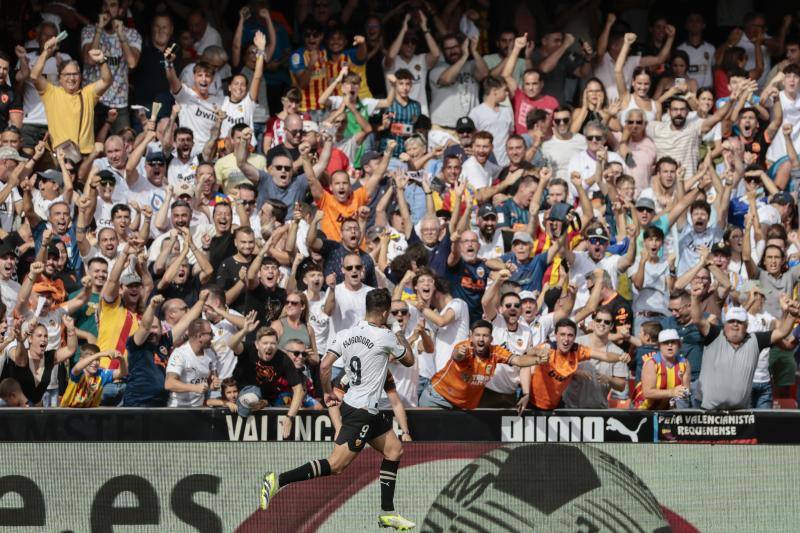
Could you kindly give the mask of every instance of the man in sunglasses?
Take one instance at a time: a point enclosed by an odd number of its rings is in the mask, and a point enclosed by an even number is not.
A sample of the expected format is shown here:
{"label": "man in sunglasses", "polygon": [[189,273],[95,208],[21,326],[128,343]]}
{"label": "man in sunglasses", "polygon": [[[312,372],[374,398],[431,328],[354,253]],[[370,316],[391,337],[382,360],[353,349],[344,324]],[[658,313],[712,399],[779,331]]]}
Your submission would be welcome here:
{"label": "man in sunglasses", "polygon": [[[595,359],[591,359],[579,363],[573,379],[563,394],[565,408],[595,409],[608,409],[608,396],[610,389],[620,392],[625,390],[628,373],[627,365],[621,361],[611,362]],[[599,307],[592,317],[592,330],[589,334],[577,337],[574,342],[593,348],[603,349],[610,353],[621,355],[625,352],[610,340],[610,333],[614,324],[614,320],[611,309],[606,307]]]}
{"label": "man in sunglasses", "polygon": [[306,237],[306,244],[310,252],[318,252],[324,259],[324,273],[326,277],[332,274],[336,274],[336,284],[345,281],[346,275],[342,268],[344,260],[348,255],[356,254],[360,257],[365,269],[364,281],[368,285],[373,287],[377,286],[377,280],[375,272],[375,266],[372,256],[360,248],[362,237],[362,230],[357,218],[347,218],[341,222],[341,241],[336,241],[326,238],[324,233],[316,231],[316,225],[321,219],[322,211],[318,210]]}
{"label": "man in sunglasses", "polygon": [[[608,130],[604,124],[598,121],[591,121],[584,126],[583,133],[587,143],[587,148],[577,154],[570,160],[567,170],[570,175],[574,172],[578,172],[584,185],[589,178],[595,175],[600,159],[606,164],[619,163],[625,169],[625,162],[619,154],[607,148],[606,143]],[[577,190],[570,186],[570,197],[577,197]],[[599,190],[599,186],[595,184],[589,188],[587,192],[593,192]]]}
{"label": "man in sunglasses", "polygon": [[[571,281],[576,284],[578,290],[575,305],[578,309],[583,307],[589,299],[589,289],[586,282],[586,275],[599,267],[609,274],[612,288],[617,289],[619,274],[626,272],[635,261],[637,249],[634,237],[638,234],[638,225],[634,222],[629,226],[628,236],[630,241],[624,255],[609,254],[610,235],[608,230],[602,222],[591,223],[584,232],[588,243],[586,250],[574,252],[567,247],[564,251],[564,256],[570,266],[569,272]],[[623,236],[619,235],[617,239],[621,240]]]}
{"label": "man in sunglasses", "polygon": [[[509,273],[501,271],[501,275],[488,289],[483,302],[484,318],[493,324],[492,342],[505,348],[513,354],[523,355],[531,345],[532,333],[529,326],[520,320],[522,303],[519,295],[514,292],[507,292],[501,295],[501,289]],[[529,400],[529,379],[520,382],[520,369],[500,362],[497,367],[493,376],[488,382],[480,403],[480,407],[513,408],[517,403],[516,392],[518,387],[522,385],[521,405],[526,405]]]}
{"label": "man in sunglasses", "polygon": [[553,130],[553,136],[543,143],[540,151],[543,157],[554,165],[553,172],[556,177],[564,179],[569,177],[568,169],[569,163],[573,157],[586,150],[587,146],[585,137],[579,133],[573,133],[570,128],[572,119],[572,108],[568,106],[560,106],[552,114]]}
{"label": "man in sunglasses", "polygon": [[640,109],[634,107],[627,112],[623,132],[614,134],[615,138],[619,143],[618,152],[625,160],[630,174],[635,178],[637,194],[648,187],[651,179],[650,171],[656,161],[656,147],[654,141],[645,135],[647,122],[644,112]]}

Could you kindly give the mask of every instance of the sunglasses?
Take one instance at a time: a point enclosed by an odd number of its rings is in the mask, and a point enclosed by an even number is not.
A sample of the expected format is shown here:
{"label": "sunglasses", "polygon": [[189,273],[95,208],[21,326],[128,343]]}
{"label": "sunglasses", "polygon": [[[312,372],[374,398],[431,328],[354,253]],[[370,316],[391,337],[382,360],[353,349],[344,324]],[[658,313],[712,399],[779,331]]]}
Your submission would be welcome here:
{"label": "sunglasses", "polygon": [[363,265],[348,265],[343,267],[347,272],[351,271],[354,269],[358,271],[360,271],[363,269]]}
{"label": "sunglasses", "polygon": [[605,137],[601,135],[587,135],[585,138],[590,141],[600,141],[604,139]]}
{"label": "sunglasses", "polygon": [[588,239],[590,244],[594,245],[601,244],[608,242],[606,239],[604,239],[596,237],[592,237]]}
{"label": "sunglasses", "polygon": [[307,355],[306,352],[298,350],[292,350],[286,352],[288,353],[295,356],[302,357]]}
{"label": "sunglasses", "polygon": [[654,211],[650,209],[645,207],[638,207],[635,209],[639,212],[652,212]]}
{"label": "sunglasses", "polygon": [[296,306],[302,305],[302,302],[300,301],[291,301],[287,300],[286,303],[286,305],[298,305]]}
{"label": "sunglasses", "polygon": [[151,166],[165,166],[165,162],[163,161],[155,161],[147,163],[148,164]]}
{"label": "sunglasses", "polygon": [[241,203],[244,205],[255,205],[257,201],[253,200],[241,200]]}
{"label": "sunglasses", "polygon": [[291,134],[294,136],[301,135],[302,133],[302,129],[297,129],[293,130],[285,130],[286,132]]}
{"label": "sunglasses", "polygon": [[409,314],[408,310],[403,310],[391,310],[391,314],[394,316],[404,316]]}
{"label": "sunglasses", "polygon": [[292,166],[290,165],[274,165],[274,168],[278,171],[288,171],[292,170]]}
{"label": "sunglasses", "polygon": [[570,120],[570,118],[554,118],[553,121],[556,124],[567,124]]}
{"label": "sunglasses", "polygon": [[507,303],[503,305],[507,309],[516,308],[514,309],[519,309],[521,306],[521,304],[519,303]]}
{"label": "sunglasses", "polygon": [[642,120],[628,120],[627,119],[626,124],[633,125],[641,125],[645,122]]}
{"label": "sunglasses", "polygon": [[599,324],[610,325],[612,324],[612,320],[602,319],[594,319],[594,323],[595,322]]}

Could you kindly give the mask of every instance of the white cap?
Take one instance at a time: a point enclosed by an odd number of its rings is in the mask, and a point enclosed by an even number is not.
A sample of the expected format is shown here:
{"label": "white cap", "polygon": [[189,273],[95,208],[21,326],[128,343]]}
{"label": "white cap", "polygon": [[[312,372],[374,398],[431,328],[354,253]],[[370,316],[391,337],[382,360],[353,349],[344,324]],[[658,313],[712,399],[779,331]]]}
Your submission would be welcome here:
{"label": "white cap", "polygon": [[302,130],[304,133],[307,132],[313,132],[318,133],[319,131],[319,126],[316,122],[308,120],[304,120],[302,124]]}
{"label": "white cap", "polygon": [[675,329],[665,329],[660,332],[658,338],[658,343],[664,343],[668,342],[675,341],[681,342],[681,339],[678,333]]}
{"label": "white cap", "polygon": [[519,294],[520,300],[523,301],[527,299],[531,299],[535,300],[536,299],[534,293],[531,291],[521,291]]}
{"label": "white cap", "polygon": [[725,315],[725,322],[732,321],[737,321],[747,323],[748,319],[747,312],[741,307],[732,307],[728,309]]}

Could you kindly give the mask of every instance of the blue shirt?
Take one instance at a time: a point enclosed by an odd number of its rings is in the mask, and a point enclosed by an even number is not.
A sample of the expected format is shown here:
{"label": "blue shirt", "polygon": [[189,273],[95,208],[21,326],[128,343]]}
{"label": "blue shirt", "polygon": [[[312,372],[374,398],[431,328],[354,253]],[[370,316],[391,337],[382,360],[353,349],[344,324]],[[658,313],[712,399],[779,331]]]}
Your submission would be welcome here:
{"label": "blue shirt", "polygon": [[520,284],[522,290],[528,291],[539,290],[535,285],[537,276],[537,271],[541,271],[538,276],[540,288],[541,284],[541,280],[544,270],[541,266],[542,261],[541,256],[546,257],[546,252],[541,253],[534,257],[523,263],[518,260],[515,253],[509,252],[501,256],[500,260],[505,263],[510,262],[516,266],[517,270],[511,274],[510,280]]}
{"label": "blue shirt", "polygon": [[529,209],[520,206],[514,202],[513,198],[508,198],[497,207],[497,228],[512,228],[516,225],[528,225],[530,214]]}
{"label": "blue shirt", "polygon": [[303,174],[293,178],[288,187],[282,188],[276,185],[269,173],[259,170],[259,177],[257,201],[257,209],[260,210],[263,205],[268,199],[273,200],[278,200],[289,207],[286,220],[291,220],[294,206],[296,202],[304,202],[309,189],[307,177]]}
{"label": "blue shirt", "polygon": [[[69,228],[66,234],[62,236],[58,235],[53,232],[53,237],[60,239],[64,244],[67,251],[68,259],[64,269],[80,272],[83,264],[78,247],[76,233],[77,216]],[[32,230],[32,234],[34,238],[36,253],[40,249],[43,233],[49,223],[45,220],[41,220]]]}
{"label": "blue shirt", "polygon": [[162,336],[158,344],[154,345],[147,341],[141,346],[135,344],[133,334],[128,339],[126,344],[128,364],[128,382],[124,394],[123,405],[127,407],[166,407],[168,394],[164,387],[167,362],[173,347],[172,333],[168,332]]}
{"label": "blue shirt", "polygon": [[471,264],[462,259],[455,265],[446,269],[446,278],[449,282],[452,296],[466,302],[468,307],[470,324],[481,318],[483,314],[481,299],[486,289],[490,271],[483,260],[479,260],[475,263]]}
{"label": "blue shirt", "polygon": [[[421,105],[416,100],[410,99],[405,106],[401,105],[396,98],[385,112],[390,113],[394,113],[394,116],[392,125],[397,124],[407,125],[413,127],[417,120],[421,115]],[[397,145],[393,153],[393,157],[398,157],[404,150],[404,144],[407,136],[392,134],[390,133],[381,139],[379,152],[385,150],[386,144],[389,139],[395,140]]]}

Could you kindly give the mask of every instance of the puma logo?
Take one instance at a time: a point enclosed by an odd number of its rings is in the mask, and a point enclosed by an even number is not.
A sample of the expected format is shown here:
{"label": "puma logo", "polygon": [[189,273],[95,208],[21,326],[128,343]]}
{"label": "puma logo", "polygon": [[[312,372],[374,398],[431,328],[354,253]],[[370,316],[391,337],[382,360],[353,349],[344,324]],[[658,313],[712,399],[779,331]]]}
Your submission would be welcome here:
{"label": "puma logo", "polygon": [[635,430],[629,430],[622,422],[615,418],[609,418],[606,423],[606,430],[615,431],[630,438],[631,442],[637,443],[639,442],[638,433],[642,426],[646,422],[646,418],[642,418]]}

